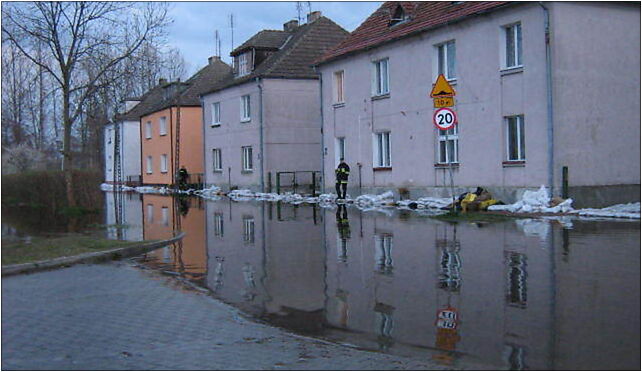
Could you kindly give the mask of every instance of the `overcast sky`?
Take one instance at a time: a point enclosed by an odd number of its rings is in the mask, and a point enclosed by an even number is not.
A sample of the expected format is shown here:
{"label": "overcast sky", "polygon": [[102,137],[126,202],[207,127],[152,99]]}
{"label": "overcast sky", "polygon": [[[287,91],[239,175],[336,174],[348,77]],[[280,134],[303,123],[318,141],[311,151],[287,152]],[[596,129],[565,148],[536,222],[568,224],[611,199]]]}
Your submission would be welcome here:
{"label": "overcast sky", "polygon": [[[230,24],[229,15],[234,13],[234,48],[239,45],[261,30],[266,29],[273,29],[282,30],[283,24],[289,20],[297,18],[297,11],[296,2],[172,2],[170,8],[170,15],[174,21],[169,30],[169,42],[171,46],[179,49],[188,63],[188,74],[192,74],[207,63],[207,58],[216,54],[215,35],[217,29],[221,40],[221,54],[225,62],[231,62],[229,54],[232,49],[232,35]],[[331,19],[348,31],[352,31],[357,27],[372,13],[379,7],[382,2],[301,2],[303,7],[302,14],[303,20],[308,12],[308,3],[313,11],[321,11],[323,15]]]}

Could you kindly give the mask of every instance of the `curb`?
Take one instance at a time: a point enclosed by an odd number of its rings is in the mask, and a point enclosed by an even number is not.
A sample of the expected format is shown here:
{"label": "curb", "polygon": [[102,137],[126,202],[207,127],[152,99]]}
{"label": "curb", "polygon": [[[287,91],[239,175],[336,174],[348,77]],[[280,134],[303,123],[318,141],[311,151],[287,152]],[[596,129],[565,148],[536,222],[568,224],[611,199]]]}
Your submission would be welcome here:
{"label": "curb", "polygon": [[98,263],[113,260],[117,260],[142,254],[175,242],[182,239],[186,234],[182,232],[172,238],[160,241],[128,247],[111,249],[106,251],[87,253],[75,256],[55,258],[55,259],[30,263],[2,266],[1,277],[30,273],[58,268],[64,266],[68,266],[80,263]]}

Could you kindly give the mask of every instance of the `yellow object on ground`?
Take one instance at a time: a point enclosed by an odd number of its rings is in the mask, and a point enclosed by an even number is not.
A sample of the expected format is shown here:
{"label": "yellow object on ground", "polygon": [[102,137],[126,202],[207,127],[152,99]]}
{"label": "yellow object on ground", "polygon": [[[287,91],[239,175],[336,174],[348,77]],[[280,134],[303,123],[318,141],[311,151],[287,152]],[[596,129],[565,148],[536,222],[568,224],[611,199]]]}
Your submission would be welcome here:
{"label": "yellow object on ground", "polygon": [[472,202],[476,199],[477,195],[473,193],[468,193],[461,202],[461,207],[463,212],[467,212],[467,208],[468,204]]}
{"label": "yellow object on ground", "polygon": [[498,203],[498,201],[494,199],[491,199],[483,201],[479,204],[479,209],[482,210],[487,210],[488,207],[492,205],[494,205]]}

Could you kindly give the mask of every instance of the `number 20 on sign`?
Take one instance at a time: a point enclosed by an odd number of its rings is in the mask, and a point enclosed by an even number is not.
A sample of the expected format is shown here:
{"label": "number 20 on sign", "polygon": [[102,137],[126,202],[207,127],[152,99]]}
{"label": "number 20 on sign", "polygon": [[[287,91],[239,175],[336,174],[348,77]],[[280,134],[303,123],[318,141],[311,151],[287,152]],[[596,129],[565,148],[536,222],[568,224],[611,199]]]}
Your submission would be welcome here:
{"label": "number 20 on sign", "polygon": [[456,114],[452,109],[446,108],[440,108],[435,111],[433,115],[433,122],[436,127],[441,130],[446,130],[450,129],[457,124],[457,118]]}

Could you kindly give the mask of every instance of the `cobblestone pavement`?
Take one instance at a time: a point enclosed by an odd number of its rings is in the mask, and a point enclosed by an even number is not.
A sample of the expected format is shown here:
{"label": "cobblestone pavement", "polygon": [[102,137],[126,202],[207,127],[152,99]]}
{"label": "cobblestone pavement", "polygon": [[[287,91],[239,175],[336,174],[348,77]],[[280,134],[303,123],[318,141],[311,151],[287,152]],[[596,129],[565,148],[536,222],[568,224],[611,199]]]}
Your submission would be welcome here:
{"label": "cobblestone pavement", "polygon": [[2,370],[9,370],[223,370],[293,369],[298,370],[376,370],[403,369],[446,369],[427,360],[412,359],[358,350],[293,335],[277,328],[254,322],[243,317],[233,308],[196,290],[190,289],[174,279],[136,268],[126,261],[99,265],[81,265],[59,270],[12,277],[2,280]]}

